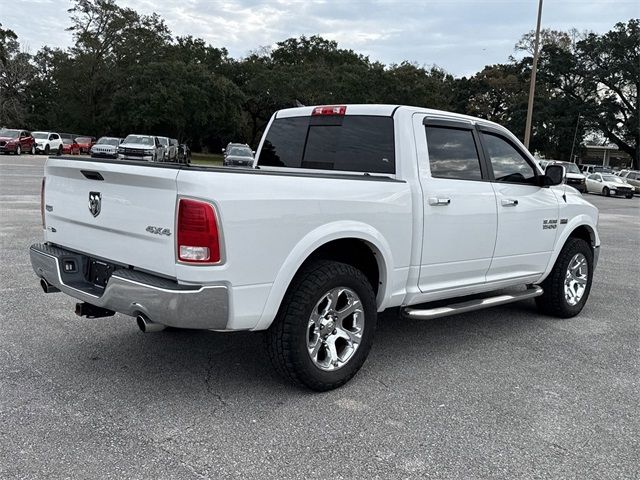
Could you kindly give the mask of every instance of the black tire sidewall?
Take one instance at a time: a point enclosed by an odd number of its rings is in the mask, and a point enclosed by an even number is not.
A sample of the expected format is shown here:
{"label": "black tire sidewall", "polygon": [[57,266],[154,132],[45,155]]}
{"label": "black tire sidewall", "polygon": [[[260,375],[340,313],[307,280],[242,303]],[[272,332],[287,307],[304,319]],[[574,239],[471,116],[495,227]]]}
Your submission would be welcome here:
{"label": "black tire sidewall", "polygon": [[[370,289],[357,279],[346,275],[340,275],[323,284],[311,301],[306,303],[307,316],[303,320],[294,345],[294,349],[312,383],[332,384],[339,383],[345,378],[351,378],[364,362],[372,345],[376,327],[377,311],[375,300]],[[356,352],[346,365],[335,371],[325,371],[317,367],[313,362],[307,350],[307,326],[312,310],[320,299],[330,290],[337,287],[346,287],[355,291],[362,303],[365,319],[364,328],[361,342]]]}
{"label": "black tire sidewall", "polygon": [[[565,318],[573,317],[581,312],[589,296],[592,284],[594,270],[593,267],[593,253],[589,244],[583,240],[575,238],[571,238],[563,248],[552,273],[549,280],[544,288],[550,288],[554,290],[548,293],[554,298],[550,299],[558,306],[558,311],[553,313]],[[571,305],[567,302],[564,291],[564,280],[569,264],[577,253],[582,253],[586,258],[588,269],[586,289],[580,301],[575,305]]]}
{"label": "black tire sidewall", "polygon": [[[305,386],[316,391],[326,391],[339,387],[351,379],[362,366],[372,346],[377,323],[377,308],[375,295],[367,277],[359,270],[350,265],[331,260],[317,260],[302,268],[292,282],[277,315],[266,336],[269,355],[276,369],[285,377],[301,386]],[[359,296],[365,316],[362,338],[357,350],[345,365],[334,371],[324,371],[314,364],[307,350],[308,323],[313,309],[326,293],[335,287],[345,287],[353,290]]]}
{"label": "black tire sidewall", "polygon": [[609,195],[610,197],[610,192],[608,188],[609,187],[604,187],[602,193],[603,195],[608,197]]}

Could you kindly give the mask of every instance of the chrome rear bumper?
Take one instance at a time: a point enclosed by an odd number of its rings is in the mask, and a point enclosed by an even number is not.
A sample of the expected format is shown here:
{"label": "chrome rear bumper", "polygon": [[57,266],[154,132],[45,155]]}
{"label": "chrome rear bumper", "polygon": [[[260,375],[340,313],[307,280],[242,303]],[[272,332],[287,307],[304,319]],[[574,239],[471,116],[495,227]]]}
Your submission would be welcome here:
{"label": "chrome rear bumper", "polygon": [[155,323],[182,328],[225,330],[229,313],[228,288],[224,285],[185,285],[157,276],[129,269],[116,269],[102,291],[81,277],[81,273],[69,274],[62,272],[60,265],[63,260],[74,259],[78,264],[79,268],[87,257],[49,244],[35,244],[30,247],[30,255],[32,266],[36,275],[66,294],[77,299],[93,305],[132,316],[143,314]]}

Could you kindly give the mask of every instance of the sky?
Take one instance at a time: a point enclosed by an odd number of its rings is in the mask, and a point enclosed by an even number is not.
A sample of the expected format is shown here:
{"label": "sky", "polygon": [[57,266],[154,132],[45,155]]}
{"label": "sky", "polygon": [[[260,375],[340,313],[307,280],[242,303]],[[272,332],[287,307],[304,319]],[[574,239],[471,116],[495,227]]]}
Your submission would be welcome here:
{"label": "sky", "polygon": [[[269,46],[290,37],[318,35],[337,41],[340,47],[352,49],[384,64],[400,63],[405,60],[426,66],[436,65],[457,76],[472,75],[486,65],[505,62],[514,52],[514,45],[523,34],[535,28],[538,0],[316,0],[276,0],[261,2],[253,0],[117,0],[118,5],[130,7],[143,14],[157,13],[164,18],[174,35],[191,35],[202,38],[215,47],[226,47],[232,57],[239,58],[260,47]],[[22,45],[34,54],[41,46],[68,47],[73,40],[65,28],[69,26],[68,9],[72,3],[67,0],[0,0],[0,23],[16,32]],[[640,17],[640,0],[545,0],[543,6],[542,27],[560,30],[578,29],[603,33],[609,30],[618,22]]]}

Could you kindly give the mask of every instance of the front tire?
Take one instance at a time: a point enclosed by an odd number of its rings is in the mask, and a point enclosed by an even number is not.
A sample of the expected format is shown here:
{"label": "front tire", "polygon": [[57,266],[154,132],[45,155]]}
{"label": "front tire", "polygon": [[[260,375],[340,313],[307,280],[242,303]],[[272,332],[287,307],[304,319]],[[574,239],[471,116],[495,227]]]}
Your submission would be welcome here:
{"label": "front tire", "polygon": [[36,155],[36,149],[35,145],[32,145],[30,150],[30,154],[32,155]]}
{"label": "front tire", "polygon": [[16,155],[21,155],[22,151],[21,152],[21,147],[19,144],[16,148],[16,152],[15,150]]}
{"label": "front tire", "polygon": [[569,318],[575,316],[581,312],[589,296],[593,277],[593,253],[589,244],[584,240],[577,238],[569,238],[562,249],[549,276],[542,282],[543,294],[535,299],[538,309],[543,313],[561,318]]}
{"label": "front tire", "polygon": [[47,144],[45,147],[44,151],[45,155],[50,155],[50,146]]}
{"label": "front tire", "polygon": [[267,351],[276,370],[284,377],[296,384],[318,391],[325,391],[337,388],[352,378],[362,366],[372,346],[377,320],[377,311],[374,291],[366,276],[359,270],[349,265],[334,261],[320,260],[307,265],[296,276],[286,294],[276,318],[266,335]]}
{"label": "front tire", "polygon": [[608,187],[604,187],[602,191],[602,195],[609,197],[610,195],[610,191]]}

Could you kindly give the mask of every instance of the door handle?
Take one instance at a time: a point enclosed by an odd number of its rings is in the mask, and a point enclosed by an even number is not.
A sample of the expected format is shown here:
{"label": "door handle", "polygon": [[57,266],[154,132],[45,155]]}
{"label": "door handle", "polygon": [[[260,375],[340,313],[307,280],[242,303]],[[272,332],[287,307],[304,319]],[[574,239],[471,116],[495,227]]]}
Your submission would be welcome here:
{"label": "door handle", "polygon": [[510,199],[502,199],[501,202],[502,206],[508,207],[509,206],[517,206],[518,204],[518,200]]}
{"label": "door handle", "polygon": [[430,197],[428,200],[429,205],[436,206],[445,206],[450,204],[452,199],[448,198],[442,198]]}

